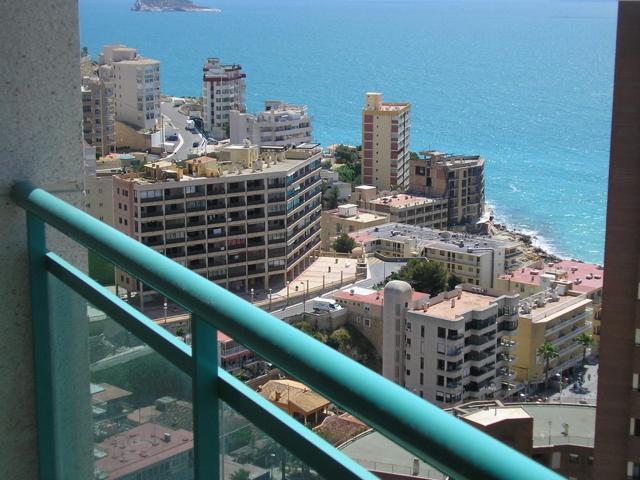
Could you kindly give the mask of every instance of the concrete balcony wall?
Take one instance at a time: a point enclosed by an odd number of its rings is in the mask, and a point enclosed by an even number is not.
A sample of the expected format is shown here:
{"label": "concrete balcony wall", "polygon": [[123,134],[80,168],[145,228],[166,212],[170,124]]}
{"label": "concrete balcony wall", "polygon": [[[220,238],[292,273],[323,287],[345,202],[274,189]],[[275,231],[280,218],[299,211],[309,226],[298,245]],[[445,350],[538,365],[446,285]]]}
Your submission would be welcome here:
{"label": "concrete balcony wall", "polygon": [[[3,147],[0,153],[0,163],[6,167],[0,182],[2,239],[0,257],[5,275],[0,276],[0,294],[3,299],[3,334],[0,338],[0,422],[3,434],[0,438],[0,479],[36,479],[38,473],[34,385],[31,338],[31,316],[28,279],[25,214],[8,199],[11,186],[17,180],[28,180],[80,208],[83,204],[82,115],[79,62],[79,31],[77,2],[60,0],[24,0],[6,9],[0,17],[0,57],[3,61],[0,85],[0,141]],[[56,385],[66,385],[55,392],[56,437],[66,449],[60,455],[58,478],[93,478],[91,427],[90,423],[88,357],[86,349],[88,326],[82,319],[87,313],[82,304],[56,289],[51,296],[51,309],[80,321],[56,324],[53,341],[54,359],[52,368],[56,371]],[[47,231],[48,247],[83,269],[87,253],[52,231]],[[39,75],[44,61],[47,65],[46,75]]]}

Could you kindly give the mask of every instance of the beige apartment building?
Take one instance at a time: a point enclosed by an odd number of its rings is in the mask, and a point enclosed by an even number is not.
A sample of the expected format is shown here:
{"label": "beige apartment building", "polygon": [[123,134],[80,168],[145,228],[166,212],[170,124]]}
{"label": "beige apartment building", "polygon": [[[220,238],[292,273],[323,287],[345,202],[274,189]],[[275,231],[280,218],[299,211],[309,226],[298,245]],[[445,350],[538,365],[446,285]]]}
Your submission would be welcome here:
{"label": "beige apartment building", "polygon": [[362,185],[355,188],[355,192],[351,198],[364,211],[370,211],[388,216],[390,222],[394,222],[427,227],[437,229],[447,229],[447,203],[445,199],[429,198],[401,193],[392,193],[388,195],[378,196],[376,186]]}
{"label": "beige apartment building", "polygon": [[123,45],[106,45],[98,59],[100,64],[99,75],[102,80],[113,84],[114,100],[116,120],[136,129],[151,131],[155,130],[160,119],[160,61],[141,57],[135,48],[130,48]]}
{"label": "beige apartment building", "polygon": [[[246,75],[239,64],[222,64],[218,58],[209,58],[203,67],[203,87],[204,129],[217,139],[225,139],[230,137],[230,112],[235,111],[242,113],[246,112],[245,97],[245,81]],[[242,143],[246,136],[233,143]]]}
{"label": "beige apartment building", "polygon": [[362,211],[358,209],[357,205],[351,204],[344,204],[333,210],[324,210],[321,214],[321,238],[323,250],[331,250],[333,241],[343,233],[351,233],[362,229],[384,224],[388,222],[388,217],[385,215]]}
{"label": "beige apartment building", "polygon": [[442,264],[450,274],[455,274],[461,282],[485,288],[494,288],[496,277],[517,267],[522,254],[518,243],[480,236],[436,230],[428,228],[401,224],[390,223],[356,232],[350,235],[356,242],[362,245],[365,253],[376,253],[385,257],[400,258],[420,257]]}
{"label": "beige apartment building", "polygon": [[367,93],[365,106],[362,112],[362,184],[377,186],[378,190],[408,189],[410,185],[409,165],[410,149],[410,104],[383,102],[383,97],[381,93]]}
{"label": "beige apartment building", "polygon": [[528,384],[529,392],[543,385],[545,360],[537,355],[537,349],[547,341],[557,347],[559,356],[550,362],[550,377],[558,374],[565,377],[582,361],[583,347],[574,340],[581,333],[592,334],[592,301],[584,295],[570,296],[564,286],[559,285],[554,289],[547,289],[519,301],[519,324],[515,354],[516,360],[514,366],[517,372],[519,380]]}
{"label": "beige apartment building", "polygon": [[515,344],[515,334],[518,327],[518,295],[504,295],[494,290],[480,288],[465,284],[431,298],[427,296],[416,299],[408,282],[392,281],[385,286],[384,293],[382,330],[383,334],[382,362],[384,376],[412,391],[421,397],[441,407],[455,405],[466,401],[508,397],[516,393],[515,372],[511,367],[514,360],[512,350]]}
{"label": "beige apartment building", "polygon": [[[292,149],[246,145],[225,146],[216,154],[218,158],[202,157],[187,161],[184,170],[166,161],[146,165],[144,173],[131,173],[114,177],[114,191],[115,227],[188,268],[234,292],[278,288],[301,273],[310,264],[310,256],[320,245],[321,188],[319,175],[321,151],[317,144],[304,144]],[[116,283],[127,291],[138,293],[144,302],[152,300],[155,293],[120,271],[116,271]]]}
{"label": "beige apartment building", "polygon": [[427,197],[444,199],[447,204],[447,214],[449,227],[468,225],[477,223],[484,213],[485,196],[484,191],[484,159],[479,156],[473,156],[445,154],[434,151],[421,151],[422,158],[410,160],[410,192],[428,196]]}
{"label": "beige apartment building", "polygon": [[232,109],[229,113],[230,137],[231,143],[238,144],[247,139],[256,145],[268,145],[291,146],[312,142],[312,120],[306,105],[293,105],[277,100],[267,100],[263,111],[255,115]]}
{"label": "beige apartment building", "polygon": [[114,90],[112,82],[106,82],[95,76],[87,76],[82,78],[81,91],[82,99],[83,121],[83,136],[85,141],[90,145],[94,146],[98,156],[103,156],[116,151],[115,130],[115,121]]}

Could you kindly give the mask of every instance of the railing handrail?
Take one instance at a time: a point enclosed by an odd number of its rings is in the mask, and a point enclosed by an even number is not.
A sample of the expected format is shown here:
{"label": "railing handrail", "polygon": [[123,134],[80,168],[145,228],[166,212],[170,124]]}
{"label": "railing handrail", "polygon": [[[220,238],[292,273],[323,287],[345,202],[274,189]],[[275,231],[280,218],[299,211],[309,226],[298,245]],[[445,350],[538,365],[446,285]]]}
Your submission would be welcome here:
{"label": "railing handrail", "polygon": [[432,466],[457,479],[561,479],[557,474],[489,436],[454,418],[444,411],[294,328],[177,263],[50,194],[25,182],[14,185],[11,195],[16,203],[69,237],[97,253],[213,326],[227,334],[361,419],[367,424]]}

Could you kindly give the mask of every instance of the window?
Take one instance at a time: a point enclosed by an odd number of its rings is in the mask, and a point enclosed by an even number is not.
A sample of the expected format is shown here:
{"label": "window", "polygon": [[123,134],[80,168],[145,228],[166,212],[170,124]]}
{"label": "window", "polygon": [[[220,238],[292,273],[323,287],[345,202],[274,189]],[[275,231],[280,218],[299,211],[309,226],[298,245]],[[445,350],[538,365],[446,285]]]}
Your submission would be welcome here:
{"label": "window", "polygon": [[632,388],[637,391],[640,390],[639,385],[639,375],[638,373],[634,373],[632,376]]}
{"label": "window", "polygon": [[569,463],[579,463],[580,457],[580,455],[579,454],[571,453],[569,455]]}
{"label": "window", "polygon": [[424,357],[421,357],[420,360],[420,368],[423,369],[424,369]]}
{"label": "window", "polygon": [[640,345],[640,329],[638,328],[636,328],[635,333],[635,343],[636,345]]}
{"label": "window", "polygon": [[440,402],[444,401],[444,393],[440,391],[436,391],[436,401],[440,401]]}
{"label": "window", "polygon": [[445,345],[442,343],[438,343],[437,346],[437,353],[444,354],[445,352]]}
{"label": "window", "polygon": [[444,386],[444,376],[438,375],[437,378],[437,385],[440,386]]}
{"label": "window", "polygon": [[632,417],[630,420],[630,432],[629,432],[631,436],[640,436],[640,418],[636,418]]}
{"label": "window", "polygon": [[364,318],[364,326],[370,328],[371,324],[371,322],[369,318]]}
{"label": "window", "polygon": [[421,338],[424,338],[425,336],[425,327],[423,324],[420,328],[420,332]]}
{"label": "window", "polygon": [[410,376],[411,374],[410,370],[408,368],[406,371],[406,376]]}
{"label": "window", "polygon": [[438,339],[439,338],[445,338],[446,336],[446,328],[442,327],[438,327],[437,332]]}
{"label": "window", "polygon": [[419,381],[420,385],[423,385],[424,383],[424,373],[422,372],[420,372],[420,376]]}

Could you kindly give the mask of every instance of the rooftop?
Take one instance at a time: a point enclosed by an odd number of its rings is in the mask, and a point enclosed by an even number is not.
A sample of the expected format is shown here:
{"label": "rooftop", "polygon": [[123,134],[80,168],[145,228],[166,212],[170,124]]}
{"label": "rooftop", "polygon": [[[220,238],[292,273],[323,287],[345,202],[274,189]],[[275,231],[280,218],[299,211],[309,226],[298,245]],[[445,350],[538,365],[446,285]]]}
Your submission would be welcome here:
{"label": "rooftop", "polygon": [[311,390],[303,383],[292,380],[270,380],[259,388],[259,393],[265,398],[284,409],[291,405],[306,413],[312,413],[328,406],[330,401]]}
{"label": "rooftop", "polygon": [[550,294],[547,292],[540,292],[520,301],[520,315],[525,318],[530,318],[532,322],[536,323],[547,322],[576,309],[590,305],[592,301],[588,299],[583,295],[578,296],[566,295],[558,295],[554,292]]}
{"label": "rooftop", "polygon": [[603,267],[597,264],[593,264],[585,263],[573,260],[564,260],[557,263],[544,264],[540,263],[527,267],[516,270],[508,274],[502,274],[499,278],[532,285],[540,285],[541,275],[553,275],[556,281],[565,281],[573,283],[569,290],[581,293],[590,293],[602,289],[604,275],[604,271]]}
{"label": "rooftop", "polygon": [[423,156],[419,160],[430,162],[433,162],[440,165],[445,165],[454,168],[458,167],[458,168],[475,166],[484,164],[484,159],[478,155],[463,155],[444,153],[431,150],[426,150],[419,153]]}
{"label": "rooftop", "polygon": [[[329,215],[337,218],[346,219],[350,221],[362,223],[367,223],[379,220],[382,221],[388,218],[384,215],[358,210],[356,210],[354,215],[346,216],[343,215],[344,212],[339,209],[334,209],[332,210],[327,210],[323,211],[323,214]],[[342,207],[350,207],[357,208],[357,205],[352,205],[346,204]]]}
{"label": "rooftop", "polygon": [[415,313],[424,313],[430,316],[448,320],[455,320],[462,315],[470,311],[476,310],[477,311],[483,310],[491,306],[496,299],[496,296],[466,291],[461,291],[458,296],[454,296],[451,298],[446,298],[446,295],[439,299],[440,295],[429,300],[430,305],[427,310],[420,311],[416,309]]}
{"label": "rooftop", "polygon": [[[337,292],[333,295],[335,299],[343,299],[345,300],[361,302],[365,304],[382,306],[384,302],[384,290],[373,290],[360,287],[352,287]],[[425,293],[413,291],[412,296],[412,301],[417,302],[428,299],[429,295]]]}
{"label": "rooftop", "polygon": [[99,404],[131,396],[131,392],[125,390],[107,383],[102,383],[100,384],[91,384],[90,387],[92,404]]}
{"label": "rooftop", "polygon": [[193,449],[193,433],[182,429],[175,430],[153,423],[146,423],[110,437],[95,446],[97,457],[95,462],[96,468],[109,474],[109,478],[119,478]]}
{"label": "rooftop", "polygon": [[479,253],[498,248],[519,248],[519,243],[506,240],[496,239],[486,236],[473,235],[462,233],[456,233],[417,226],[394,223],[390,223],[379,226],[363,229],[349,235],[358,243],[364,243],[379,239],[393,240],[400,242],[408,240],[415,240],[419,251],[427,247],[439,248],[462,253]]}
{"label": "rooftop", "polygon": [[387,205],[393,208],[404,208],[414,206],[430,204],[441,201],[436,199],[420,196],[416,196],[408,194],[398,194],[396,195],[381,196],[373,200],[371,200],[367,203],[382,205]]}

